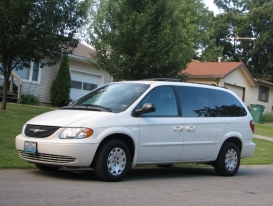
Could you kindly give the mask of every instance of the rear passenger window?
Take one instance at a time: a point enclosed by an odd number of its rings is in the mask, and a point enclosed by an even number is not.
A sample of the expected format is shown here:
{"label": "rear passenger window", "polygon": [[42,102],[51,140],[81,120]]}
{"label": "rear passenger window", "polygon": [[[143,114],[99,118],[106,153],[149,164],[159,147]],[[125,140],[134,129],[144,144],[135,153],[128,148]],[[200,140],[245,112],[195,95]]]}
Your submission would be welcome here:
{"label": "rear passenger window", "polygon": [[180,102],[182,109],[182,116],[185,117],[212,117],[216,116],[216,110],[210,90],[205,88],[195,87],[179,86],[181,87],[176,87]]}
{"label": "rear passenger window", "polygon": [[231,94],[230,93],[218,90],[211,90],[215,103],[217,110],[217,116],[222,117],[229,117],[246,116],[247,114],[247,113],[245,109],[238,99],[236,98]]}

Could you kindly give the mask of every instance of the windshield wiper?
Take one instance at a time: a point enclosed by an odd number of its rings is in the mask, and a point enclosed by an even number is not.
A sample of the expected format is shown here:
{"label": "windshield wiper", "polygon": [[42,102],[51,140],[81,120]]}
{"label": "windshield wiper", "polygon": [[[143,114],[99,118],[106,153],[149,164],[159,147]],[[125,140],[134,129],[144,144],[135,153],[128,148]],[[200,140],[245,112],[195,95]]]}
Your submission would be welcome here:
{"label": "windshield wiper", "polygon": [[112,112],[112,109],[110,108],[99,105],[91,104],[82,104],[83,106],[90,107],[88,106],[92,107],[96,107],[104,109],[110,112]]}

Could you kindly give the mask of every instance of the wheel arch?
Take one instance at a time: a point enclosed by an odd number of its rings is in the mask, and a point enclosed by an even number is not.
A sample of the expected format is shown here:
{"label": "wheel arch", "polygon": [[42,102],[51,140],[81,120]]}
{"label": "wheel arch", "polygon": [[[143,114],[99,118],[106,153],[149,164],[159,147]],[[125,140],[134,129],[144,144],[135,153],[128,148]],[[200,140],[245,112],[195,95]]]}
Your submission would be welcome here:
{"label": "wheel arch", "polygon": [[135,144],[133,140],[129,135],[122,133],[113,133],[115,134],[111,134],[104,138],[100,143],[96,151],[95,155],[91,164],[91,167],[94,167],[95,162],[99,153],[104,145],[107,144],[108,141],[112,139],[118,139],[122,141],[127,145],[130,152],[131,159],[130,160],[131,164],[133,162],[135,153]]}
{"label": "wheel arch", "polygon": [[234,137],[230,137],[225,140],[222,145],[220,151],[224,145],[228,142],[233,143],[238,147],[240,152],[242,151],[242,142],[240,138],[236,137],[232,136]]}

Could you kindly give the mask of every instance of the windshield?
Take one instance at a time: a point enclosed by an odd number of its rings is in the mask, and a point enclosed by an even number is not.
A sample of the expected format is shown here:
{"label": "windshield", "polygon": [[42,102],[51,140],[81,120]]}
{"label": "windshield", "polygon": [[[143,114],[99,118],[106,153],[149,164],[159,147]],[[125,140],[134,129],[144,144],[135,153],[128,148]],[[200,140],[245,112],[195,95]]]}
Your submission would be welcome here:
{"label": "windshield", "polygon": [[71,105],[69,106],[82,106],[93,107],[91,106],[97,107],[108,108],[110,112],[111,111],[116,112],[121,112],[125,110],[146,91],[149,87],[150,86],[146,84],[134,83],[115,83],[111,84],[108,84],[94,90],[82,97],[76,101]]}

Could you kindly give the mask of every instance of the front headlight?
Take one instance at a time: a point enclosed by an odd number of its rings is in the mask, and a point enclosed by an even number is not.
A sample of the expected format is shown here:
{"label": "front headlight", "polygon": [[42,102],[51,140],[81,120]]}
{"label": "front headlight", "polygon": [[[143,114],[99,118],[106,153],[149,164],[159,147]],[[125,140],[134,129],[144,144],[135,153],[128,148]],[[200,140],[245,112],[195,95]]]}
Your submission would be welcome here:
{"label": "front headlight", "polygon": [[69,128],[65,129],[60,135],[59,138],[62,139],[83,139],[89,137],[93,134],[93,130],[88,128]]}

